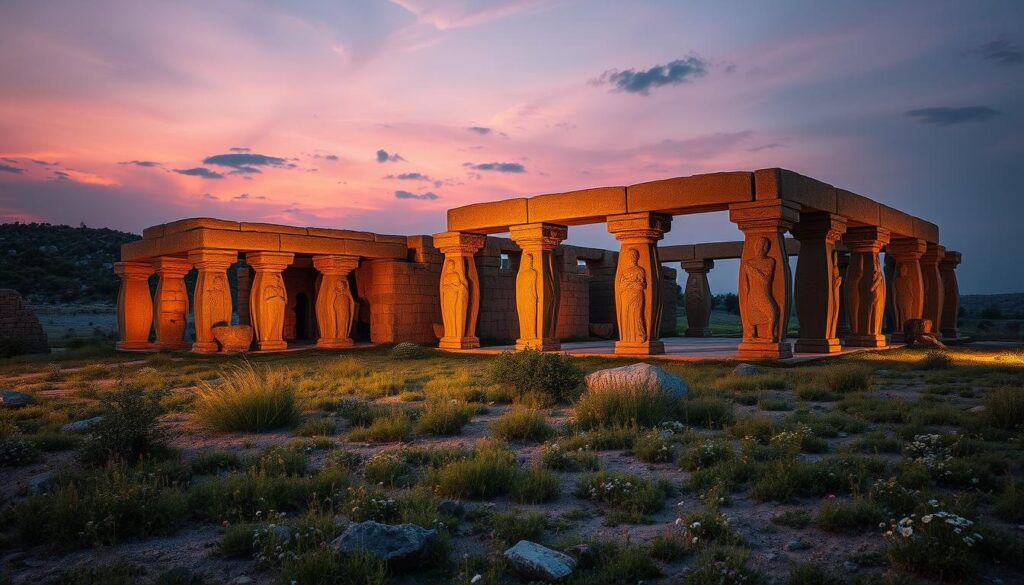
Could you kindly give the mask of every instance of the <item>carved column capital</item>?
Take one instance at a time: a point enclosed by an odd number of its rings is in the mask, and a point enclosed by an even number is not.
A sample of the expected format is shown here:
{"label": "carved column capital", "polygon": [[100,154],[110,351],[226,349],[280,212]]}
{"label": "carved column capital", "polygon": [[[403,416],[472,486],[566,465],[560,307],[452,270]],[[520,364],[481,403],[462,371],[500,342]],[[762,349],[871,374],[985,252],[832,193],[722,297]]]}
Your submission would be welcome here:
{"label": "carved column capital", "polygon": [[188,260],[181,258],[169,256],[162,256],[153,259],[152,264],[154,270],[158,275],[162,275],[182,277],[191,270],[192,264]]}
{"label": "carved column capital", "polygon": [[886,254],[891,256],[898,261],[916,261],[921,259],[927,249],[927,243],[924,239],[910,238],[898,238],[892,240],[886,247]]}
{"label": "carved column capital", "polygon": [[837,241],[847,230],[847,219],[843,216],[827,212],[817,212],[805,213],[801,212],[799,221],[792,227],[791,231],[796,239],[802,243],[809,240],[824,240],[830,243]]}
{"label": "carved column capital", "polygon": [[433,235],[433,245],[446,256],[451,255],[473,255],[484,246],[486,239],[485,235],[467,232],[441,232]]}
{"label": "carved column capital", "polygon": [[698,258],[699,259],[684,260],[680,262],[682,268],[689,274],[706,274],[714,268],[714,260],[710,259]]}
{"label": "carved column capital", "polygon": [[245,257],[246,263],[254,269],[257,273],[262,272],[280,272],[289,266],[294,260],[294,253],[270,252],[248,252]]}
{"label": "carved column capital", "polygon": [[155,272],[153,264],[149,262],[137,261],[129,261],[127,262],[118,262],[114,263],[113,267],[115,274],[123,280],[148,280]]}
{"label": "carved column capital", "polygon": [[951,270],[955,269],[962,263],[962,255],[959,251],[946,250],[944,257],[940,262],[940,268],[943,268]]}
{"label": "carved column capital", "polygon": [[547,251],[554,250],[567,236],[567,226],[544,223],[534,223],[512,226],[510,230],[510,238],[523,249],[532,248]]}
{"label": "carved column capital", "polygon": [[322,274],[327,275],[338,275],[345,276],[358,267],[360,258],[357,256],[333,255],[319,255],[312,258],[314,267]]}
{"label": "carved column capital", "polygon": [[782,232],[791,230],[794,225],[800,221],[800,210],[799,205],[791,201],[778,199],[737,203],[729,206],[730,221],[737,224],[740,230],[747,232]]}
{"label": "carved column capital", "polygon": [[851,252],[878,252],[890,242],[891,235],[890,231],[884,228],[872,226],[849,227],[842,238],[843,242]]}
{"label": "carved column capital", "polygon": [[928,243],[926,248],[920,259],[920,263],[929,265],[934,264],[939,264],[943,259],[945,255],[945,247],[934,243]]}
{"label": "carved column capital", "polygon": [[622,243],[652,243],[662,239],[665,233],[671,229],[672,217],[668,215],[644,212],[607,217],[607,229]]}
{"label": "carved column capital", "polygon": [[188,261],[199,270],[225,270],[238,261],[238,253],[234,251],[200,249],[188,251]]}

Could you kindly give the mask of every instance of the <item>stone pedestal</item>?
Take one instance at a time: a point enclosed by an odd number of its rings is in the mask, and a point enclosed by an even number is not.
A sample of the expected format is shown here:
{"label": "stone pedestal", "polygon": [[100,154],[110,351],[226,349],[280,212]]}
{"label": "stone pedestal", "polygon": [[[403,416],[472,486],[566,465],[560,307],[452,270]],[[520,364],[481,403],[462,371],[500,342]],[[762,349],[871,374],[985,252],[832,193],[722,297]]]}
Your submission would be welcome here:
{"label": "stone pedestal", "polygon": [[943,287],[943,299],[941,325],[941,334],[944,340],[953,340],[959,338],[958,321],[960,304],[958,284],[955,269],[961,262],[961,253],[947,250],[944,257],[939,264],[939,269]]}
{"label": "stone pedestal", "polygon": [[886,347],[888,343],[882,329],[886,305],[886,283],[879,255],[880,250],[889,242],[890,234],[888,230],[875,227],[855,227],[848,230],[842,239],[851,253],[845,281],[847,313],[851,331],[844,339],[845,345],[853,347],[870,347],[875,348]]}
{"label": "stone pedestal", "polygon": [[166,256],[155,258],[152,265],[158,277],[158,283],[155,295],[154,312],[154,320],[156,333],[154,346],[160,349],[184,349],[190,346],[185,340],[189,300],[183,277],[191,268],[191,264],[187,259]]}
{"label": "stone pedestal", "polygon": [[664,344],[659,340],[662,314],[661,266],[658,256],[657,243],[671,227],[671,216],[648,213],[636,213],[610,217],[607,221],[608,230],[621,242],[615,279],[616,313],[619,335],[614,351],[621,355],[652,355],[664,353]]}
{"label": "stone pedestal", "polygon": [[696,259],[681,262],[681,266],[687,273],[687,279],[684,291],[684,302],[687,319],[687,328],[684,335],[688,337],[709,337],[713,334],[710,325],[710,318],[712,310],[712,296],[707,275],[714,266],[714,261],[709,259]]}
{"label": "stone pedestal", "polygon": [[281,272],[294,261],[294,254],[277,252],[251,252],[246,254],[246,262],[255,272],[251,287],[250,298],[250,318],[259,350],[270,351],[287,349],[287,344],[283,339],[283,326],[288,296]]}
{"label": "stone pedestal", "polygon": [[924,240],[913,238],[900,238],[892,241],[886,248],[886,254],[895,260],[894,271],[891,284],[893,317],[892,326],[892,339],[902,341],[905,324],[909,319],[922,319],[924,307],[924,284],[919,261],[928,246]]}
{"label": "stone pedestal", "polygon": [[118,320],[119,340],[116,345],[116,349],[144,349],[150,347],[149,339],[153,320],[153,304],[148,281],[154,270],[150,262],[118,262],[114,264],[114,272],[121,280],[118,298]]}
{"label": "stone pedestal", "polygon": [[838,321],[836,329],[836,336],[842,341],[850,334],[851,330],[848,312],[847,288],[847,273],[850,263],[850,253],[839,252],[837,256],[837,263],[841,282],[840,287],[839,302]]}
{"label": "stone pedestal", "polygon": [[516,304],[520,327],[520,335],[516,342],[516,349],[529,348],[540,351],[557,350],[561,348],[556,333],[560,292],[560,280],[559,267],[554,257],[555,247],[567,237],[567,227],[543,223],[515,225],[510,228],[511,238],[522,250],[516,282]]}
{"label": "stone pedestal", "polygon": [[321,274],[316,301],[316,312],[319,335],[316,346],[323,348],[339,348],[352,346],[351,330],[358,315],[357,304],[351,292],[349,275],[359,264],[359,256],[321,255],[313,257],[313,265]]}
{"label": "stone pedestal", "polygon": [[730,220],[736,224],[745,236],[739,271],[739,299],[744,338],[736,351],[739,359],[779,359],[792,357],[792,349],[786,338],[792,294],[791,274],[783,236],[799,219],[799,206],[785,200],[767,200],[730,205]]}
{"label": "stone pedestal", "polygon": [[924,295],[924,302],[922,318],[932,322],[932,331],[936,336],[940,335],[942,325],[942,314],[944,302],[944,290],[939,265],[945,255],[945,247],[930,242],[920,260]]}
{"label": "stone pedestal", "polygon": [[191,347],[194,352],[207,353],[216,352],[219,348],[212,331],[213,326],[219,324],[231,325],[232,311],[232,299],[226,270],[237,260],[238,253],[234,251],[210,250],[189,251],[188,260],[199,271],[193,296],[194,306],[195,340]]}
{"label": "stone pedestal", "polygon": [[475,260],[475,253],[482,248],[485,242],[485,236],[478,234],[455,232],[446,232],[433,235],[433,243],[445,256],[439,282],[442,317],[444,334],[439,341],[439,347],[445,349],[472,349],[480,346],[480,341],[476,334],[476,329],[480,303],[480,282]]}
{"label": "stone pedestal", "polygon": [[811,353],[836,353],[842,349],[837,335],[841,282],[835,243],[846,230],[846,218],[826,212],[801,213],[800,221],[793,227],[792,232],[800,244],[794,291],[800,334],[795,344],[795,351]]}

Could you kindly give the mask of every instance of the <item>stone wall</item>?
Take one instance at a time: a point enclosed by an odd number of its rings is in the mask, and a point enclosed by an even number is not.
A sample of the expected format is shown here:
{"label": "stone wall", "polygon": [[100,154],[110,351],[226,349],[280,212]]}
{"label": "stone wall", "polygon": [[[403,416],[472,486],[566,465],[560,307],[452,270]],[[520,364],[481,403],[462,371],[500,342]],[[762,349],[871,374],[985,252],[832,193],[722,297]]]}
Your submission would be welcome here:
{"label": "stone wall", "polygon": [[50,353],[47,336],[34,312],[17,291],[10,289],[0,289],[0,352],[7,348],[11,351],[19,353]]}
{"label": "stone wall", "polygon": [[443,256],[429,244],[429,237],[410,237],[410,261],[406,262],[387,259],[364,261],[356,271],[356,287],[361,303],[360,310],[361,318],[369,321],[369,340],[374,343],[411,342],[427,344],[436,344],[438,337],[434,329],[434,323],[441,323],[440,305],[438,285]]}

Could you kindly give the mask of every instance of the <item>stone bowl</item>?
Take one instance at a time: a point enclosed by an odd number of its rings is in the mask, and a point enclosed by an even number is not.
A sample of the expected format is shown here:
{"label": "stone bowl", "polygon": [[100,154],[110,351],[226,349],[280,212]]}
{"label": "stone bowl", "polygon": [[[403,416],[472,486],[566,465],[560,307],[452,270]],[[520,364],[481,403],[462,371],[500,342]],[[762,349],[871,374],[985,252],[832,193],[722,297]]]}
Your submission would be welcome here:
{"label": "stone bowl", "polygon": [[248,352],[252,344],[253,336],[253,331],[250,325],[219,325],[211,328],[214,337],[220,347],[220,351],[227,353]]}

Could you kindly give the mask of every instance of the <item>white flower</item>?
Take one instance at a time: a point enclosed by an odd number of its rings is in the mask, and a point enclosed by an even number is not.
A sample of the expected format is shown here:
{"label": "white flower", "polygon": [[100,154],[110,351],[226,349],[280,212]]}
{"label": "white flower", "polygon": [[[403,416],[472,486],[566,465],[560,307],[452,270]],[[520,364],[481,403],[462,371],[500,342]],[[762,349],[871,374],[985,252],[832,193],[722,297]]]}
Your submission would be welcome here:
{"label": "white flower", "polygon": [[926,524],[930,522],[931,521],[933,516],[931,515],[926,515],[921,518],[922,523]]}
{"label": "white flower", "polygon": [[912,527],[908,526],[902,526],[904,527],[900,527],[900,532],[903,537],[908,538],[912,536],[913,532],[913,531]]}
{"label": "white flower", "polygon": [[480,574],[476,574],[469,582],[473,584],[477,583],[483,579],[482,575]]}

